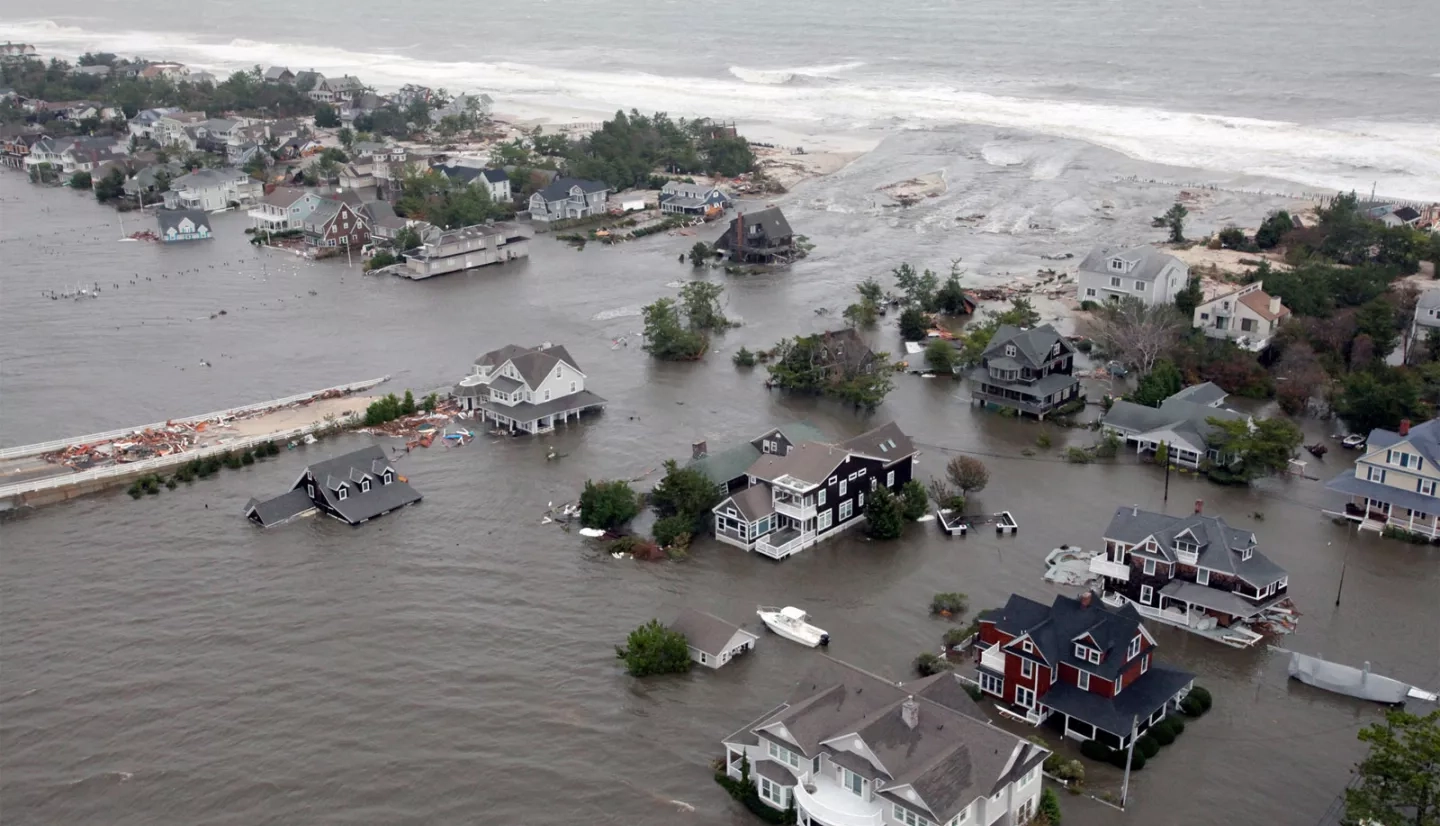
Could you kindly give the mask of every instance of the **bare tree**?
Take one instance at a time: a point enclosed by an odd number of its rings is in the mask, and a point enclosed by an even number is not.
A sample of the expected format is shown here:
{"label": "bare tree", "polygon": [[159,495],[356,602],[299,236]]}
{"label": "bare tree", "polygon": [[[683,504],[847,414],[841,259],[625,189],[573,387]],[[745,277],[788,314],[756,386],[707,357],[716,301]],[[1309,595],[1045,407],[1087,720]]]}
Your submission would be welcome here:
{"label": "bare tree", "polygon": [[1288,414],[1297,415],[1305,410],[1312,396],[1328,384],[1329,378],[1311,346],[1308,342],[1301,340],[1287,343],[1275,368],[1277,382],[1276,397],[1283,410]]}
{"label": "bare tree", "polygon": [[1138,298],[1131,296],[1118,301],[1104,304],[1097,315],[1096,336],[1112,356],[1138,369],[1141,375],[1149,374],[1158,359],[1174,346],[1188,320],[1182,319],[1172,305],[1164,304],[1148,305]]}
{"label": "bare tree", "polygon": [[961,455],[953,458],[947,463],[946,470],[949,481],[965,495],[973,491],[977,492],[983,489],[988,483],[988,469],[980,460],[967,456]]}

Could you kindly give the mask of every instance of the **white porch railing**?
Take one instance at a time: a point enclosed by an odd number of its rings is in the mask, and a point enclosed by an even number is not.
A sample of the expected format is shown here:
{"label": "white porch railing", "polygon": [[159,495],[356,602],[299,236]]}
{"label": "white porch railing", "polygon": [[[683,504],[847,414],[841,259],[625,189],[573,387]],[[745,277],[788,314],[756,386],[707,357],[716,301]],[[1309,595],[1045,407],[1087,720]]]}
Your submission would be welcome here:
{"label": "white porch railing", "polygon": [[1128,582],[1130,567],[1126,564],[1109,561],[1102,556],[1096,556],[1091,559],[1088,569],[1091,573]]}
{"label": "white porch railing", "polygon": [[779,545],[773,545],[769,540],[769,535],[762,537],[756,542],[755,551],[775,559],[780,559],[803,548],[814,541],[816,534],[812,531],[805,531],[794,538]]}
{"label": "white porch railing", "polygon": [[992,646],[982,651],[980,662],[981,666],[1001,674],[1005,674],[1005,662],[1006,656],[999,646]]}
{"label": "white porch railing", "polygon": [[817,509],[813,503],[808,505],[800,505],[788,500],[777,498],[772,503],[775,512],[803,522],[816,517]]}
{"label": "white porch railing", "polygon": [[883,826],[884,803],[877,802],[867,802],[828,778],[809,776],[808,780],[814,791],[809,791],[803,781],[794,788],[797,807],[802,809],[814,818],[830,826]]}

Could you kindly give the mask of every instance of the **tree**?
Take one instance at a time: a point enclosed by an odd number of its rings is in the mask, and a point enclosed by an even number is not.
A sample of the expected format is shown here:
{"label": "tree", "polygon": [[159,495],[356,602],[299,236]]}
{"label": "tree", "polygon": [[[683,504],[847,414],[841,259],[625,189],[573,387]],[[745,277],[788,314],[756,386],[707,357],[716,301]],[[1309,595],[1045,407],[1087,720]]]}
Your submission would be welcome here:
{"label": "tree", "polygon": [[687,546],[696,529],[691,519],[684,516],[673,515],[657,519],[652,529],[653,536],[656,544],[663,548]]}
{"label": "tree", "polygon": [[349,127],[341,127],[338,132],[337,136],[343,147],[348,151],[352,151],[356,140],[354,130]]}
{"label": "tree", "polygon": [[1203,295],[1200,276],[1192,275],[1187,282],[1186,287],[1177,293],[1174,300],[1177,313],[1183,319],[1193,319],[1195,310],[1203,299]]}
{"label": "tree", "polygon": [[241,169],[251,177],[261,181],[265,180],[269,164],[269,158],[262,152],[257,150],[245,163]]}
{"label": "tree", "polygon": [[689,360],[698,359],[708,347],[708,341],[704,334],[690,329],[681,323],[680,311],[673,299],[662,298],[643,308],[645,349],[652,355],[663,360]]}
{"label": "tree", "polygon": [[968,313],[971,309],[967,299],[965,291],[960,280],[960,276],[963,272],[958,259],[953,261],[950,275],[935,296],[936,310],[949,315],[960,315]]}
{"label": "tree", "polygon": [[124,194],[125,173],[120,168],[114,168],[94,184],[95,196],[99,202],[104,203],[121,198]]}
{"label": "tree", "polygon": [[1279,210],[1269,214],[1262,222],[1256,233],[1255,238],[1256,245],[1263,250],[1272,249],[1280,244],[1285,236],[1296,227],[1288,212],[1284,210]]}
{"label": "tree", "polygon": [[1328,383],[1329,378],[1309,343],[1302,341],[1287,343],[1275,367],[1277,400],[1284,412],[1291,415],[1297,415],[1305,410],[1312,395]]}
{"label": "tree", "polygon": [[582,526],[607,530],[614,530],[624,525],[636,516],[640,509],[638,497],[628,483],[622,480],[594,482],[587,480],[579,501]]}
{"label": "tree", "polygon": [[961,491],[962,495],[968,496],[971,492],[978,492],[984,489],[988,483],[988,469],[981,461],[973,457],[959,455],[950,459],[946,466],[946,474],[951,484]]}
{"label": "tree", "polygon": [[397,260],[395,255],[391,252],[387,250],[380,250],[373,255],[365,264],[365,270],[370,271],[377,270],[395,264]]}
{"label": "tree", "polygon": [[1009,325],[1024,328],[1029,328],[1038,325],[1041,319],[1039,312],[1035,310],[1029,299],[1021,297],[1013,298],[1009,308],[993,316],[994,321],[1000,325]]}
{"label": "tree", "polygon": [[927,337],[929,325],[928,318],[920,307],[911,305],[905,308],[899,319],[899,331],[903,339],[907,341],[920,341]]}
{"label": "tree", "polygon": [[866,328],[873,327],[877,320],[878,314],[877,306],[867,301],[863,300],[847,306],[842,315],[848,325],[858,328]]}
{"label": "tree", "polygon": [[865,512],[868,526],[868,534],[874,539],[895,539],[901,536],[904,525],[904,504],[899,497],[883,486],[875,489],[867,500]]}
{"label": "tree", "polygon": [[1247,238],[1243,230],[1233,225],[1230,225],[1220,230],[1217,236],[1218,240],[1222,248],[1234,250],[1241,250],[1247,245]]}
{"label": "tree", "polygon": [[1176,202],[1163,216],[1164,225],[1168,227],[1170,231],[1169,242],[1174,243],[1181,243],[1185,241],[1183,232],[1184,228],[1184,219],[1188,214],[1188,210],[1183,204]]}
{"label": "tree", "polygon": [[397,232],[393,244],[397,250],[402,251],[414,249],[420,246],[422,242],[418,232],[414,228],[407,226]]}
{"label": "tree", "polygon": [[952,342],[937,338],[929,343],[925,350],[926,363],[931,370],[937,373],[951,373],[958,357],[955,347]]}
{"label": "tree", "polygon": [[86,171],[78,171],[72,175],[68,182],[68,186],[75,189],[90,189],[92,185],[92,177],[90,173]]}
{"label": "tree", "polygon": [[730,323],[721,310],[719,299],[724,290],[723,284],[696,281],[685,284],[681,289],[680,298],[682,308],[691,330],[703,331],[716,330],[723,330],[729,327]]}
{"label": "tree", "polygon": [[911,479],[902,486],[899,496],[902,507],[902,515],[906,520],[913,521],[920,519],[928,512],[928,499],[925,487],[921,482],[915,479]]}
{"label": "tree", "polygon": [[408,389],[405,392],[401,405],[401,415],[411,415],[415,413],[416,409],[416,403],[412,391]]}
{"label": "tree", "polygon": [[1411,371],[1380,365],[1372,369],[1349,374],[1341,380],[1340,391],[1333,401],[1334,410],[1352,432],[1365,434],[1376,428],[1395,429],[1403,418],[1418,422],[1430,418],[1428,409],[1421,401],[1421,382]]}
{"label": "tree", "polygon": [[658,619],[653,619],[628,634],[626,648],[616,647],[617,658],[625,660],[627,673],[635,677],[688,672],[692,663],[689,652],[688,641],[684,635],[661,624]]}
{"label": "tree", "polygon": [[927,269],[922,273],[917,272],[910,263],[903,263],[892,271],[898,286],[905,295],[906,302],[909,306],[928,311],[935,309],[935,296],[938,286],[938,278],[935,273]]}
{"label": "tree", "polygon": [[754,352],[743,346],[741,346],[732,356],[733,363],[738,367],[753,367],[757,362],[757,358]]}
{"label": "tree", "polygon": [[433,413],[438,405],[438,394],[433,392],[425,397],[421,404],[422,410],[426,413]]}
{"label": "tree", "polygon": [[889,353],[875,353],[867,358],[844,358],[828,353],[825,338],[817,334],[781,340],[775,347],[775,358],[767,367],[773,384],[788,390],[829,395],[848,401],[860,407],[871,409],[878,406],[893,387],[890,370],[886,368]]}
{"label": "tree", "polygon": [[1233,421],[1210,417],[1206,421],[1214,430],[1209,440],[1211,446],[1218,450],[1226,467],[1226,473],[1246,482],[1262,476],[1285,471],[1304,437],[1298,426],[1284,417]]}
{"label": "tree", "polygon": [[700,470],[690,467],[683,467],[673,460],[669,460],[664,463],[666,474],[650,494],[649,501],[652,507],[660,517],[678,516],[691,521],[692,531],[700,528],[712,509],[722,498],[715,484]]}
{"label": "tree", "polygon": [[334,108],[328,104],[323,104],[316,105],[314,119],[317,128],[332,128],[339,127],[341,123],[340,117]]}
{"label": "tree", "polygon": [[1400,320],[1393,305],[1383,295],[1375,297],[1360,307],[1356,317],[1356,329],[1358,334],[1369,336],[1373,345],[1373,358],[1382,361],[1394,350],[1399,341]]}
{"label": "tree", "polygon": [[1096,336],[1113,356],[1137,368],[1142,376],[1149,373],[1159,358],[1175,344],[1182,329],[1188,326],[1188,320],[1182,320],[1172,305],[1149,305],[1137,297],[1128,296],[1118,302],[1106,302],[1097,315]]}
{"label": "tree", "polygon": [[697,242],[691,249],[688,257],[693,267],[698,268],[703,267],[711,259],[713,255],[711,246],[704,242]]}
{"label": "tree", "polygon": [[1155,364],[1153,369],[1139,381],[1136,392],[1130,395],[1128,400],[1151,407],[1159,407],[1163,401],[1183,389],[1184,384],[1183,377],[1173,362],[1167,359],[1161,359]]}
{"label": "tree", "polygon": [[1052,788],[1046,787],[1042,791],[1035,820],[1031,822],[1037,826],[1061,826],[1062,820],[1062,815],[1058,797]]}
{"label": "tree", "polygon": [[877,306],[883,301],[883,290],[880,284],[873,278],[868,278],[855,287],[862,300]]}
{"label": "tree", "polygon": [[1369,752],[1356,768],[1357,782],[1344,792],[1347,822],[1382,824],[1386,826],[1437,826],[1440,822],[1440,709],[1422,716],[1402,710],[1388,710],[1384,723],[1375,723],[1361,730],[1356,737],[1369,745]]}

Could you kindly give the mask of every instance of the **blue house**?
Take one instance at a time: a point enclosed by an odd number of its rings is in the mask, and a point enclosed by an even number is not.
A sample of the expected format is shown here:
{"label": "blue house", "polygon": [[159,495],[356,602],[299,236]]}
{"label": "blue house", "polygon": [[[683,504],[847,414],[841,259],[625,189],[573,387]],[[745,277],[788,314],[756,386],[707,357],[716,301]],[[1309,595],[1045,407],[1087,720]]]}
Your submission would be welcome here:
{"label": "blue house", "polygon": [[709,215],[725,209],[730,205],[730,200],[722,191],[713,186],[672,181],[665,184],[659,196],[659,204],[662,212],[672,214]]}
{"label": "blue house", "polygon": [[208,239],[212,237],[206,213],[199,210],[163,210],[157,213],[161,240],[165,243]]}

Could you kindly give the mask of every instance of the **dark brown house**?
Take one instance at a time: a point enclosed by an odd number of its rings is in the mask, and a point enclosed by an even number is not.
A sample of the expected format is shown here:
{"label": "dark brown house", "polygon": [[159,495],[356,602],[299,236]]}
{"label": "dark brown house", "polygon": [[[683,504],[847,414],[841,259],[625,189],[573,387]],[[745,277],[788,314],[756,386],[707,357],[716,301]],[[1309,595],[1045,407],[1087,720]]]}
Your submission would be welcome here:
{"label": "dark brown house", "polygon": [[304,221],[303,232],[307,244],[313,247],[360,247],[368,242],[370,235],[366,219],[357,209],[342,201],[327,198],[322,200]]}
{"label": "dark brown house", "polygon": [[732,262],[757,264],[788,263],[795,258],[795,236],[789,224],[778,207],[770,207],[739,215],[731,221],[728,229],[715,243],[715,249],[725,253]]}

